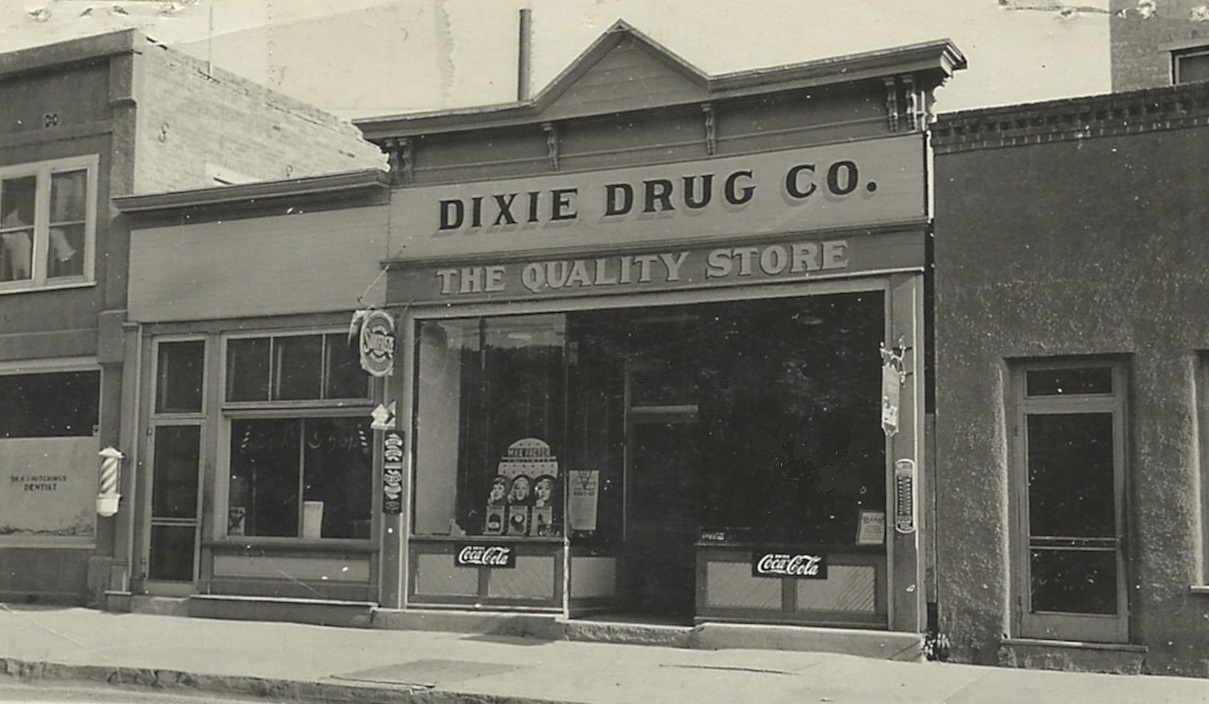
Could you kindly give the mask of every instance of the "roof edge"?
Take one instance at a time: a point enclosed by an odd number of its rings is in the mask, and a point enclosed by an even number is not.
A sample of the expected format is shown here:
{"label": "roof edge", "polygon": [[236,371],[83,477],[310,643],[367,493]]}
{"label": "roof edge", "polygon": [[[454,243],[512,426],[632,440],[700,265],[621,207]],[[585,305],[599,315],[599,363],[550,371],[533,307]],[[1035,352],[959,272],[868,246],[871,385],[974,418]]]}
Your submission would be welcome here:
{"label": "roof edge", "polygon": [[248,183],[143,195],[125,195],[113,197],[112,201],[115,208],[125,214],[143,214],[187,208],[287,197],[300,197],[320,195],[374,188],[390,189],[391,177],[388,171],[376,169],[361,170],[294,179]]}
{"label": "roof edge", "polygon": [[355,119],[351,122],[369,139],[436,131],[484,128],[527,120],[539,121],[543,110],[566,88],[567,83],[592,65],[625,36],[630,36],[656,53],[687,76],[701,82],[712,98],[725,98],[762,88],[772,92],[782,85],[788,90],[806,82],[813,86],[845,83],[857,78],[864,79],[914,72],[938,72],[942,81],[967,66],[966,58],[950,38],[802,62],[712,75],[704,73],[622,21],[618,21],[534,97],[523,101]]}
{"label": "roof edge", "polygon": [[49,68],[117,55],[132,53],[141,45],[151,40],[137,29],[124,29],[80,37],[53,43],[29,47],[0,54],[0,76]]}

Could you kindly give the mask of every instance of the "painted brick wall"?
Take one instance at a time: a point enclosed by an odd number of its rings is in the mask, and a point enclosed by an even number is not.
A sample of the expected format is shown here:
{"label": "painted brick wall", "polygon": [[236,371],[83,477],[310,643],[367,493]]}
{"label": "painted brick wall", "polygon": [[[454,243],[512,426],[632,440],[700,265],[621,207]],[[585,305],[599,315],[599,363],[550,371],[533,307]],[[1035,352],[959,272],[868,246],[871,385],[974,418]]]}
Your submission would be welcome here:
{"label": "painted brick wall", "polygon": [[142,194],[220,185],[213,179],[213,167],[247,180],[274,180],[386,166],[384,157],[375,146],[361,139],[358,129],[323,112],[222,70],[208,69],[205,63],[164,47],[147,44],[136,63],[137,119],[135,192]]}
{"label": "painted brick wall", "polygon": [[1171,46],[1197,42],[1202,39],[1209,46],[1209,21],[1196,18],[1209,16],[1209,2],[1205,0],[1157,0],[1153,5],[1155,10],[1147,17],[1144,10],[1152,4],[1146,0],[1111,0],[1110,38],[1112,91],[1121,91],[1171,85]]}

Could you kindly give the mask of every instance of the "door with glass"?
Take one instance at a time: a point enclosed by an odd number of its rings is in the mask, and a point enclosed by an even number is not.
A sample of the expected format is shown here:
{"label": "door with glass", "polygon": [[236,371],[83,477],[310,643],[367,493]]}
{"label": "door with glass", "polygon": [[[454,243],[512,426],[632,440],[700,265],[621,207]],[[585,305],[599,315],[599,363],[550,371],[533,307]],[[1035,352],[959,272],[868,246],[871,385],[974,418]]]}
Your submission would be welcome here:
{"label": "door with glass", "polygon": [[205,340],[162,340],[155,343],[152,402],[150,412],[150,470],[147,475],[149,526],[143,559],[144,586],[150,594],[181,595],[193,592],[197,572],[198,552],[201,447],[204,424],[204,386]]}
{"label": "door with glass", "polygon": [[1071,641],[1124,642],[1128,640],[1128,591],[1126,587],[1125,516],[1124,377],[1119,366],[1104,364],[1021,369],[1016,378],[1014,485],[1016,536],[1014,555],[1016,628],[1020,636]]}

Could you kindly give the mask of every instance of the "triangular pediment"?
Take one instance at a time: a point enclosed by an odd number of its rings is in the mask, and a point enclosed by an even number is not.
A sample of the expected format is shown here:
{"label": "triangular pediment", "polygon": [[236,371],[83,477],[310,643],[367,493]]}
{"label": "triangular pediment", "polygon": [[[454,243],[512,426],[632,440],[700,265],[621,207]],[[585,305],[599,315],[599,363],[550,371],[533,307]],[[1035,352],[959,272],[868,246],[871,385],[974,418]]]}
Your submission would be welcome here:
{"label": "triangular pediment", "polygon": [[674,103],[690,102],[707,99],[709,94],[709,77],[698,69],[622,21],[618,21],[534,98],[542,118],[552,120],[587,115],[643,109]]}

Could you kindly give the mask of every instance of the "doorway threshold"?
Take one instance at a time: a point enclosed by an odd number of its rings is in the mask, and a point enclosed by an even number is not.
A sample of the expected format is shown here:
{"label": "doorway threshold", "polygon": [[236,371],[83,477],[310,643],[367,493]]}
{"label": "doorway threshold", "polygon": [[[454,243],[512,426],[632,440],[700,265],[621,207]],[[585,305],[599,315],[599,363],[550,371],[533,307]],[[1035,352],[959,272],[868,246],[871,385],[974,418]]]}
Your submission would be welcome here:
{"label": "doorway threshold", "polygon": [[564,624],[566,639],[574,641],[599,642],[684,648],[692,647],[693,636],[699,627],[694,626],[691,619],[677,618],[651,614],[627,614],[614,612],[568,619]]}

